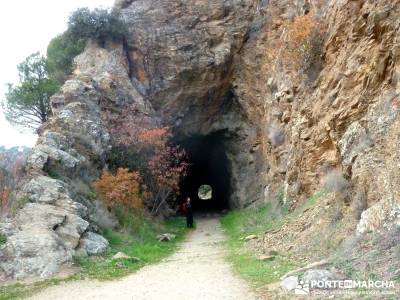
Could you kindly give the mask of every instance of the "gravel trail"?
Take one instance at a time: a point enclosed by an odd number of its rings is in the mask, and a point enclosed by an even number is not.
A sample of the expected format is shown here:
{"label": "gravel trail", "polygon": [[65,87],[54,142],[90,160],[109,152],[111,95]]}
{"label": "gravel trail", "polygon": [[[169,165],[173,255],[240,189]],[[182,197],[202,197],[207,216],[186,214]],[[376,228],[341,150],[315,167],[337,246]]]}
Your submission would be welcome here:
{"label": "gravel trail", "polygon": [[39,299],[78,300],[82,299],[153,300],[165,299],[178,300],[190,300],[194,299],[215,300],[229,299],[244,300],[257,299],[247,284],[233,273],[231,266],[225,259],[226,253],[223,243],[224,237],[218,218],[203,218],[197,220],[197,228],[188,234],[187,239],[183,242],[178,251],[158,264],[146,266],[133,274],[118,280],[105,282],[93,281],[79,281],[48,288],[30,299]]}

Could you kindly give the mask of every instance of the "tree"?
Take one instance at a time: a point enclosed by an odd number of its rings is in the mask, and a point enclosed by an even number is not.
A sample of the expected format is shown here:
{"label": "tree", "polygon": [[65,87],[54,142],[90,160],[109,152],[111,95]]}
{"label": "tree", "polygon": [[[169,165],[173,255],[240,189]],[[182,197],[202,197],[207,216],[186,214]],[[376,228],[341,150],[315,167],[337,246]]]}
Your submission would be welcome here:
{"label": "tree", "polygon": [[127,31],[126,25],[120,16],[120,13],[116,10],[98,9],[91,10],[87,8],[81,8],[72,13],[69,19],[67,33],[72,40],[85,40],[93,39],[99,41],[102,45],[107,39],[116,40],[123,40],[124,37]]}
{"label": "tree", "polygon": [[131,105],[120,111],[116,114],[106,110],[103,114],[103,118],[113,139],[114,144],[109,163],[112,168],[123,166],[139,172],[141,176],[149,194],[146,205],[153,214],[157,214],[161,207],[168,204],[167,202],[173,199],[173,196],[179,194],[179,184],[182,178],[186,176],[189,165],[187,159],[185,151],[180,147],[171,142],[172,135],[169,128],[154,125],[137,107]]}
{"label": "tree", "polygon": [[139,144],[137,145],[141,155],[140,156],[147,164],[142,173],[143,178],[151,197],[152,201],[149,206],[152,213],[157,214],[160,209],[174,193],[179,194],[179,185],[181,178],[186,176],[189,165],[186,161],[186,153],[181,147],[173,145],[169,142],[172,135],[168,128],[154,128],[156,129],[144,130],[139,134]]}
{"label": "tree", "polygon": [[118,168],[116,174],[114,175],[107,171],[104,171],[100,178],[95,181],[93,185],[96,191],[109,207],[115,207],[122,206],[128,208],[138,209],[143,207],[143,198],[145,195],[144,187],[142,185],[142,180],[138,172],[131,172],[126,168]]}
{"label": "tree", "polygon": [[51,79],[56,80],[59,84],[63,84],[71,73],[73,72],[73,59],[84,50],[85,44],[85,40],[74,40],[69,38],[67,32],[52,39],[49,44],[47,48],[47,61],[48,71]]}
{"label": "tree", "polygon": [[8,88],[3,106],[4,112],[6,117],[9,122],[15,125],[26,127],[31,129],[35,129],[48,120],[51,113],[50,106],[50,97],[58,91],[59,87],[55,81],[49,78],[47,63],[45,58],[38,53],[35,53],[27,57],[25,61],[18,65],[19,77],[19,84],[15,86],[8,83]]}

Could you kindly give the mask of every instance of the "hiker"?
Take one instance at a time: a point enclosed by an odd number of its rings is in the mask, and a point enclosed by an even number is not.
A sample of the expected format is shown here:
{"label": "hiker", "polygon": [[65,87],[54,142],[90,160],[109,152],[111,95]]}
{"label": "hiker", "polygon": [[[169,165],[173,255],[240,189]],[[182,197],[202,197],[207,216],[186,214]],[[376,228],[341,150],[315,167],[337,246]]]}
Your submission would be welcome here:
{"label": "hiker", "polygon": [[191,201],[190,197],[187,197],[186,201],[184,205],[184,211],[186,215],[187,227],[189,228],[193,228],[193,214]]}

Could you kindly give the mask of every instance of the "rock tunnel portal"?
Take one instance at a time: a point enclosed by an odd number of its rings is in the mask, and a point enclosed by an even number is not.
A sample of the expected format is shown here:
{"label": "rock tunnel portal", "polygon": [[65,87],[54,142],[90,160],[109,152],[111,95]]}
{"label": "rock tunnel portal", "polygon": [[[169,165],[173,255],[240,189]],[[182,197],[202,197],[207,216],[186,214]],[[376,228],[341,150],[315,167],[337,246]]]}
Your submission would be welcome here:
{"label": "rock tunnel portal", "polygon": [[[191,164],[188,175],[181,183],[181,196],[184,198],[189,197],[192,199],[193,209],[196,212],[218,212],[230,208],[230,196],[231,192],[230,179],[230,164],[226,152],[224,131],[218,131],[205,136],[199,135],[191,136],[183,140],[180,144],[185,150],[188,156],[190,164]],[[211,197],[203,197],[209,199],[202,199],[199,196],[199,188],[205,185],[210,186],[212,190]]]}

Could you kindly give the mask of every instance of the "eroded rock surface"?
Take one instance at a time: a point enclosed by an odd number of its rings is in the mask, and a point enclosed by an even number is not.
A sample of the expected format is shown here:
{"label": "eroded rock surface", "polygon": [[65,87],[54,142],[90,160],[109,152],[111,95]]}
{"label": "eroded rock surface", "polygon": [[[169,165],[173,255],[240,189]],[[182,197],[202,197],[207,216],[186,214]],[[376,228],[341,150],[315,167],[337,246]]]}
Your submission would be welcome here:
{"label": "eroded rock surface", "polygon": [[[65,83],[59,94],[52,98],[53,118],[40,129],[40,137],[27,162],[28,177],[16,197],[17,204],[21,207],[7,224],[8,230],[2,230],[7,238],[6,244],[2,246],[0,253],[1,258],[0,263],[1,279],[34,276],[47,277],[57,273],[62,264],[72,261],[72,257],[82,241],[82,237],[88,229],[90,220],[88,216],[91,203],[77,193],[75,183],[79,181],[88,184],[99,175],[99,171],[103,166],[109,146],[109,135],[101,121],[99,102],[110,93],[110,77],[118,75],[114,70],[124,70],[125,66],[118,58],[123,58],[122,47],[113,47],[108,51],[91,45],[77,62],[78,70],[76,76]],[[99,60],[95,70],[87,65],[88,56],[92,57],[92,63],[97,63],[95,59]],[[91,252],[99,253],[106,249],[103,247]],[[115,101],[123,100],[114,97]]]}
{"label": "eroded rock surface", "polygon": [[[398,171],[399,117],[399,104],[398,27],[396,21],[400,13],[400,1],[318,1],[272,1],[260,5],[252,26],[263,29],[252,33],[239,55],[234,74],[234,90],[242,107],[250,118],[259,124],[258,150],[265,164],[262,179],[265,185],[265,201],[276,198],[277,192],[283,192],[283,199],[295,207],[322,188],[323,178],[330,172],[339,170],[351,186],[346,205],[361,207],[361,219],[357,229],[360,233],[377,230],[383,226],[390,228],[399,223],[398,214],[400,200]],[[306,70],[299,74],[306,79],[300,83],[291,79],[290,70],[283,68],[272,71],[272,62],[268,55],[286,22],[296,16],[302,16],[308,13],[319,16],[326,24],[326,39],[320,54],[323,60],[317,74],[308,74]],[[357,204],[358,199],[364,199],[365,203]],[[338,197],[338,205],[344,205]]]}
{"label": "eroded rock surface", "polygon": [[84,251],[87,255],[97,255],[102,253],[105,252],[109,245],[108,241],[105,238],[98,234],[91,232],[86,232],[82,237],[80,241],[80,245],[78,251],[80,250]]}
{"label": "eroded rock surface", "polygon": [[252,116],[244,113],[232,89],[232,79],[235,66],[234,61],[248,37],[257,7],[258,1],[254,0],[205,1],[185,0],[172,1],[153,0],[119,1],[116,5],[122,8],[122,13],[129,26],[129,35],[127,41],[127,48],[130,65],[131,80],[140,92],[151,104],[164,124],[172,127],[178,142],[195,135],[203,136],[224,130],[226,138],[220,142],[225,145],[231,165],[232,207],[240,207],[260,199],[263,193],[263,185],[258,181],[254,181],[254,177],[260,176],[264,164],[254,151],[258,146],[258,126],[254,127]]}

